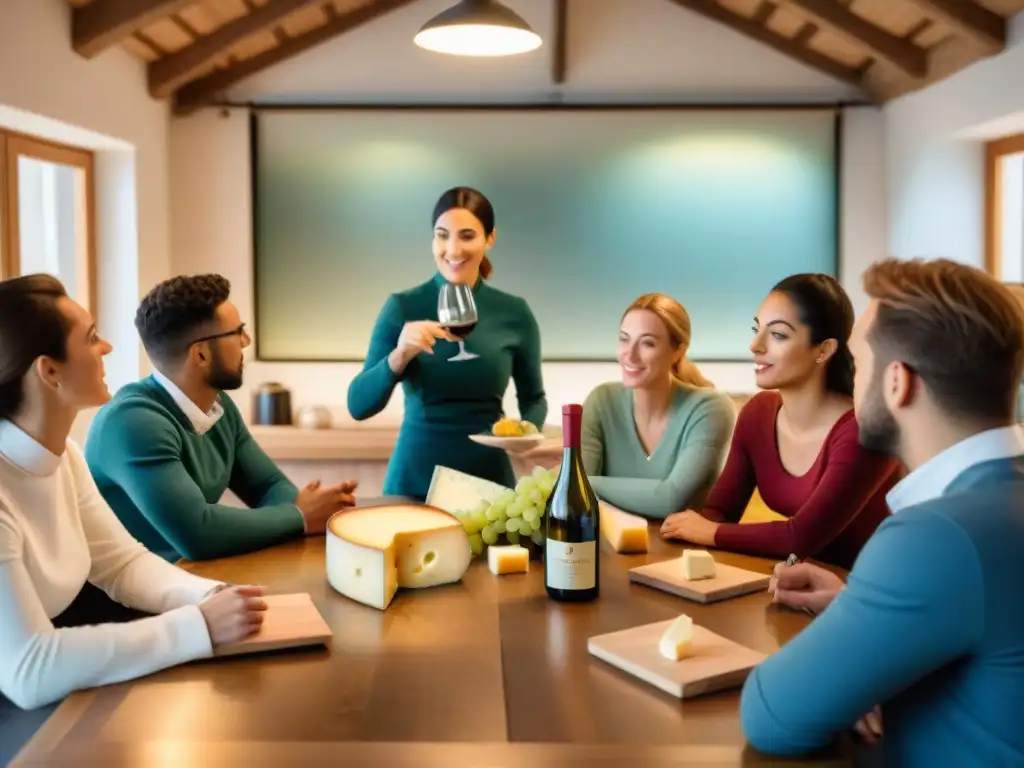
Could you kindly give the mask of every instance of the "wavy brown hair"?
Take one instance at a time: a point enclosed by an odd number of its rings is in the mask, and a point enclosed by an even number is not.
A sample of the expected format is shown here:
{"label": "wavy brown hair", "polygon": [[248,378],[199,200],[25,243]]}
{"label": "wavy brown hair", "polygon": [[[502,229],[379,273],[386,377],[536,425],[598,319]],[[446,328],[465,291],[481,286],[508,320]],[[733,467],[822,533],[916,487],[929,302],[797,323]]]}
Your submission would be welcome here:
{"label": "wavy brown hair", "polygon": [[894,361],[902,362],[920,377],[938,407],[957,420],[976,423],[1007,424],[1015,420],[1016,398],[1024,361],[1024,309],[1008,288],[984,271],[948,259],[924,260],[889,259],[873,263],[862,276],[866,294],[878,302],[878,310],[868,336],[879,367]]}

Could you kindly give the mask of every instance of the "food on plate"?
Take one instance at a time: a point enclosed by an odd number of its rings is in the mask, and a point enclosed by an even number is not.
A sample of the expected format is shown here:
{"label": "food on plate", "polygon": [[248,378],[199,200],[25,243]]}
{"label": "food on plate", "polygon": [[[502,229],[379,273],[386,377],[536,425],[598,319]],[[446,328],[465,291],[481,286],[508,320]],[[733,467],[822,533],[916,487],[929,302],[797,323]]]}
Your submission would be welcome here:
{"label": "food on plate", "polygon": [[520,437],[539,434],[537,426],[530,422],[509,418],[502,418],[492,426],[492,435],[500,437]]}

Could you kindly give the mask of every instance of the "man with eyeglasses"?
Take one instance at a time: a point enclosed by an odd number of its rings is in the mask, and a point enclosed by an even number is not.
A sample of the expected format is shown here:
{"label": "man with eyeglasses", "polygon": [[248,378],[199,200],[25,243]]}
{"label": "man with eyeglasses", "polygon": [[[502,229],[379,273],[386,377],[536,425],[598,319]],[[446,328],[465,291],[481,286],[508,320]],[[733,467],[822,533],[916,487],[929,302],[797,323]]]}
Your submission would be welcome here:
{"label": "man with eyeglasses", "polygon": [[[135,322],[144,346],[156,370],[151,376],[122,388],[96,416],[86,442],[85,456],[100,492],[131,534],[150,550],[172,561],[182,557],[192,560],[214,559],[254,551],[306,534],[323,534],[330,515],[354,503],[355,481],[324,487],[317,480],[298,491],[253,439],[236,405],[223,391],[239,389],[243,380],[243,350],[252,342],[236,307],[229,299],[230,283],[220,275],[177,276],[156,286],[140,303]],[[228,488],[250,508],[243,509],[219,503]]]}

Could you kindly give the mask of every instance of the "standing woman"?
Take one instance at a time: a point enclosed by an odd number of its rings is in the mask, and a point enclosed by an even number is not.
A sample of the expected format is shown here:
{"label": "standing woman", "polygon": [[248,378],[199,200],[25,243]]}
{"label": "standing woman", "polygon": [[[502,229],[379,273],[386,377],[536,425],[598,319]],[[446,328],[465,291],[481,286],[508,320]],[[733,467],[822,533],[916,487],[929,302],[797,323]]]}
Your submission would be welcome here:
{"label": "standing woman", "polygon": [[111,350],[84,309],[67,296],[61,282],[48,275],[33,275],[0,281],[0,721],[4,726],[0,755],[3,759],[39,712],[20,717],[16,709],[34,709],[57,701],[73,691],[128,680],[192,660],[210,657],[216,646],[242,639],[259,627],[265,607],[259,587],[231,587],[189,574],[147,550],[129,535],[97,490],[79,447],[68,437],[78,411],[103,405],[111,397],[104,379],[103,359]]}
{"label": "standing woman", "polygon": [[[542,428],[548,412],[542,378],[540,335],[537,321],[525,300],[492,287],[485,282],[493,270],[486,253],[495,242],[495,214],[490,202],[477,190],[459,186],[442,194],[433,211],[433,256],[437,271],[431,280],[388,297],[375,324],[363,369],[348,389],[348,409],[355,420],[373,417],[385,407],[399,381],[404,393],[404,418],[385,479],[384,493],[425,499],[435,465],[443,465],[511,487],[516,482],[507,453],[471,442],[468,435],[488,431],[502,416],[502,401],[510,380],[514,380],[521,418]],[[438,294],[446,282],[471,286],[479,323],[463,341],[471,356],[453,359],[459,352],[459,340],[438,322]]]}
{"label": "standing woman", "polygon": [[[777,284],[763,302],[756,317],[751,348],[755,358],[756,384],[765,391],[752,398],[740,412],[724,472],[701,511],[685,511],[668,517],[662,527],[662,536],[747,554],[784,559],[793,554],[802,559],[814,558],[848,569],[879,524],[889,515],[886,494],[904,474],[897,460],[862,448],[852,403],[853,362],[848,343],[855,319],[849,298],[836,280],[823,274],[797,274]],[[756,487],[768,507],[788,519],[776,522],[738,524]]]}
{"label": "standing woman", "polygon": [[604,383],[592,391],[584,403],[582,431],[582,456],[589,479],[598,497],[629,511],[660,519],[683,508],[703,505],[724,464],[736,418],[735,406],[727,396],[717,391],[687,356],[691,338],[691,321],[684,307],[668,295],[652,293],[640,297],[627,308],[620,323],[617,358],[621,369],[621,381]]}

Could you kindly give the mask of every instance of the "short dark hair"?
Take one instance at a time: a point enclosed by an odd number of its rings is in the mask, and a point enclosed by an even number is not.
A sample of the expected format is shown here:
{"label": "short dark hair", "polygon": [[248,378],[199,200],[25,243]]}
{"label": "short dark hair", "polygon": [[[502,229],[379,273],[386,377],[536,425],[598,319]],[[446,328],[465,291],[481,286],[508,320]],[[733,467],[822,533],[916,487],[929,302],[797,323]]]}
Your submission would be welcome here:
{"label": "short dark hair", "polygon": [[855,313],[848,295],[836,279],[823,273],[801,273],[786,277],[771,290],[785,294],[795,305],[801,322],[809,328],[812,344],[817,345],[828,339],[836,339],[837,349],[829,361],[826,372],[826,389],[849,397],[853,395],[854,363],[848,343],[856,320]]}
{"label": "short dark hair", "polygon": [[959,421],[985,423],[1011,423],[1015,419],[1016,401],[1024,360],[1024,311],[1008,288],[984,271],[949,259],[921,260],[886,259],[872,264],[862,276],[865,293],[878,302],[878,311],[867,337],[876,357],[876,368],[899,360],[917,373],[939,408]]}
{"label": "short dark hair", "polygon": [[67,318],[58,306],[58,301],[68,295],[60,280],[48,274],[33,274],[0,281],[0,419],[9,419],[17,413],[22,406],[24,397],[23,385],[24,377],[39,357],[46,356],[63,361],[66,356],[68,334],[71,326]]}
{"label": "short dark hair", "polygon": [[[471,212],[481,223],[485,236],[490,236],[495,229],[495,214],[492,204],[482,193],[472,187],[460,186],[446,190],[440,197],[434,207],[432,222],[432,227],[444,213],[454,208],[463,208]],[[486,280],[493,272],[493,264],[485,254],[480,267],[480,276]]]}
{"label": "short dark hair", "polygon": [[136,313],[135,324],[148,355],[156,362],[163,363],[176,362],[183,357],[192,339],[200,334],[204,325],[214,320],[217,308],[230,298],[230,282],[218,273],[188,276],[177,276],[159,284],[150,291],[141,302]]}

